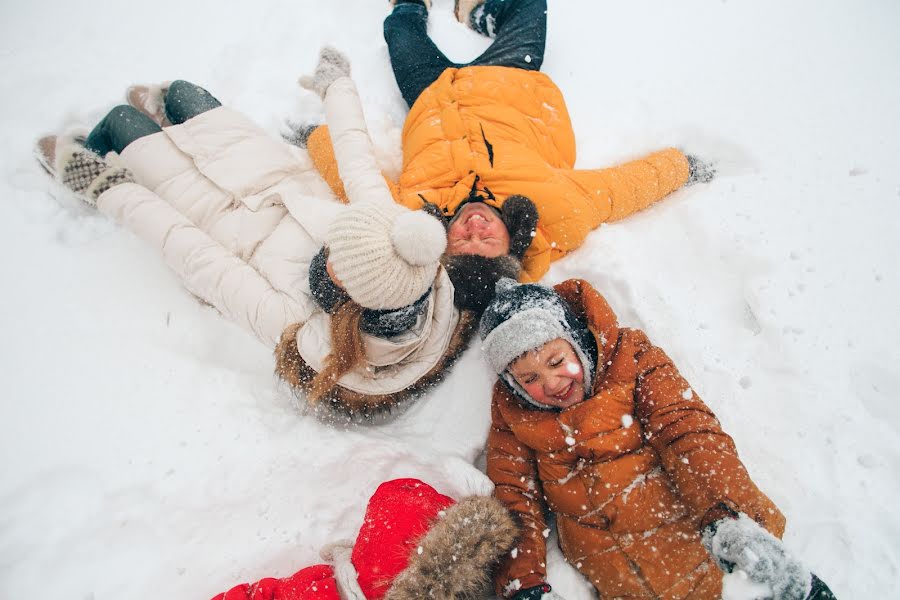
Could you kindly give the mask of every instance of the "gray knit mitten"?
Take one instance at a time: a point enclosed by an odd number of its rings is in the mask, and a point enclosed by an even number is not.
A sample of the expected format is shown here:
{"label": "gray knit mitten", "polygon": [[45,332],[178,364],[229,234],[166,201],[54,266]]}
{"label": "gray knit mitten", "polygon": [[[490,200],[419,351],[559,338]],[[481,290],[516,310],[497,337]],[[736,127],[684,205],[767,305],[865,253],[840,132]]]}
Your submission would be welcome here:
{"label": "gray knit mitten", "polygon": [[716,174],[717,170],[714,163],[705,161],[693,155],[686,155],[689,166],[689,176],[684,186],[689,186],[698,183],[708,183],[713,179]]}
{"label": "gray knit mitten", "polygon": [[134,182],[133,176],[129,170],[123,166],[110,164],[107,160],[75,143],[71,143],[57,150],[57,176],[61,183],[71,190],[80,198],[92,206],[96,206],[97,200],[104,192],[117,185],[128,182]]}
{"label": "gray knit mitten", "polygon": [[326,46],[321,49],[318,64],[313,75],[302,76],[299,80],[300,86],[315,92],[323,99],[330,85],[339,78],[350,75],[350,63],[346,56],[333,47]]}
{"label": "gray knit mitten", "polygon": [[805,600],[810,590],[812,578],[811,573],[803,564],[789,553],[783,543],[745,514],[741,514],[736,518],[725,518],[714,522],[704,529],[702,539],[703,544],[724,572],[731,572],[736,569],[743,571],[751,581],[771,588],[773,600]]}

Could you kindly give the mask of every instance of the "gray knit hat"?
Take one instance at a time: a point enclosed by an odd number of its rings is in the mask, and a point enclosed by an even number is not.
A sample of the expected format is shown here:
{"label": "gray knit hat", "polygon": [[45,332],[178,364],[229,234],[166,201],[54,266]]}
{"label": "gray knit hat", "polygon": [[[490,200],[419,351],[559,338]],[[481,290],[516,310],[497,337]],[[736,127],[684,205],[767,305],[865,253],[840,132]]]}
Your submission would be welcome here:
{"label": "gray knit hat", "polygon": [[534,401],[518,384],[508,370],[509,365],[525,353],[540,347],[557,338],[565,339],[572,345],[582,365],[585,381],[591,382],[596,371],[598,357],[596,341],[587,326],[575,315],[562,298],[551,288],[536,284],[519,284],[511,279],[502,279],[497,283],[495,297],[482,315],[479,332],[482,340],[482,350],[489,365],[516,393],[532,404],[541,408],[549,408]]}
{"label": "gray knit hat", "polygon": [[442,225],[433,217],[421,211],[411,211],[397,204],[373,202],[351,205],[332,222],[326,235],[326,245],[329,250],[329,261],[342,286],[353,300],[365,308],[376,309],[397,309],[412,304],[426,293],[432,284],[437,272],[440,257],[446,248],[446,233]]}

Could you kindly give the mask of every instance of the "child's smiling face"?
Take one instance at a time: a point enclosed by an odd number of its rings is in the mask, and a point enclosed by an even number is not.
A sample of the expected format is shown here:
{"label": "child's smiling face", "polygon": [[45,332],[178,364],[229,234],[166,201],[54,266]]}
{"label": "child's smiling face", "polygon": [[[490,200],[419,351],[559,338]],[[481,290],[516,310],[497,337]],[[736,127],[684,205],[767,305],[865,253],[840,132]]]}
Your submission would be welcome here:
{"label": "child's smiling face", "polygon": [[585,396],[583,367],[579,358],[572,345],[564,338],[557,338],[534,350],[527,352],[509,365],[509,372],[516,381],[531,397],[537,403],[558,408],[568,408],[584,400]]}

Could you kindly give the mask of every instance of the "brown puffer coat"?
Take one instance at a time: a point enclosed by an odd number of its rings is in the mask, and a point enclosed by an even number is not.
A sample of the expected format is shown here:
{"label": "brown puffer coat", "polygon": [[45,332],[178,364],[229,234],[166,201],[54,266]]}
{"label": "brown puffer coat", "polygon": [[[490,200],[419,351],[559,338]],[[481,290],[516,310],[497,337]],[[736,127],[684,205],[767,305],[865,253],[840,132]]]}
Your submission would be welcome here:
{"label": "brown puffer coat", "polygon": [[586,319],[596,339],[604,370],[597,375],[590,398],[561,412],[537,410],[524,405],[499,380],[493,391],[491,432],[488,440],[487,473],[496,485],[495,495],[518,516],[524,529],[519,544],[500,567],[496,576],[497,593],[505,597],[545,581],[546,529],[544,510],[556,513],[560,546],[567,560],[589,579],[603,599],[717,600],[720,596],[722,574],[700,543],[700,528],[731,510],[744,512],[780,538],[786,521],[775,505],[756,487],[739,458],[733,441],[662,350],[652,345],[643,331],[618,327],[616,317],[604,298],[585,281],[569,279],[555,287],[574,311]]}

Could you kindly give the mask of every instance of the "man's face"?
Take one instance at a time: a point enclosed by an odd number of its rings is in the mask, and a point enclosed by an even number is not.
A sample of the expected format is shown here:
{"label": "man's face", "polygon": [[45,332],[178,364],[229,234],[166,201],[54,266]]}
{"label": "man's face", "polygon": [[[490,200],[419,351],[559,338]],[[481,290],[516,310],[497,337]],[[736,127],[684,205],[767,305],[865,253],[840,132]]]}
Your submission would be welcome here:
{"label": "man's face", "polygon": [[508,254],[510,245],[510,235],[505,225],[493,209],[480,202],[473,202],[465,205],[457,214],[449,227],[447,253],[453,255],[472,254],[492,258]]}

